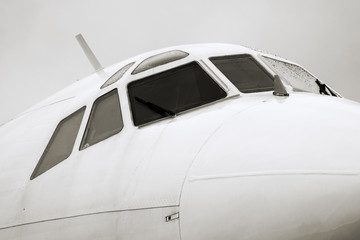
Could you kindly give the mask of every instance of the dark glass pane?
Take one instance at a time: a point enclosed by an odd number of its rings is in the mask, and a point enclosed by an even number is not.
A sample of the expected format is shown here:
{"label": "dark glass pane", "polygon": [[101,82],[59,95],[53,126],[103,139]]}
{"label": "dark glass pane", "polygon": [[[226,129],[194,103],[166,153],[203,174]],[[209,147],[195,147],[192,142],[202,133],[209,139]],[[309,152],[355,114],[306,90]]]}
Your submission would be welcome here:
{"label": "dark glass pane", "polygon": [[272,77],[268,73],[249,55],[237,55],[233,56],[213,57],[209,59],[241,92],[247,93],[267,91],[270,91],[274,89],[274,85]]}
{"label": "dark glass pane", "polygon": [[85,106],[79,110],[63,120],[59,123],[48,144],[35,169],[30,179],[32,179],[40,175],[50,169],[70,156],[76,139],[85,109]]}
{"label": "dark glass pane", "polygon": [[165,117],[167,115],[156,109],[158,108],[166,110],[172,113],[177,113],[205,104],[225,97],[227,95],[197,63],[193,62],[188,64],[133,82],[128,85],[129,94],[134,123],[136,126]]}
{"label": "dark glass pane", "polygon": [[90,116],[82,142],[80,149],[83,149],[101,141],[120,132],[123,127],[123,123],[121,114],[119,98],[116,88],[110,92],[102,96],[95,101],[93,106],[91,112]]}

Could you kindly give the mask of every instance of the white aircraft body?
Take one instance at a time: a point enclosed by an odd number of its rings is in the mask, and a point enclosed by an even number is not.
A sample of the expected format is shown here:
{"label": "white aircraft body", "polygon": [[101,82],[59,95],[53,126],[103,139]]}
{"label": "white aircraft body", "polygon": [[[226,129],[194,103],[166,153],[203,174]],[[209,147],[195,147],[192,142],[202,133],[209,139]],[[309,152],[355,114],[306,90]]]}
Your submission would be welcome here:
{"label": "white aircraft body", "polygon": [[170,239],[194,240],[225,239],[254,240],[351,240],[360,238],[360,104],[343,98],[296,63],[240,46],[223,44],[203,44],[173,47],[143,54],[106,68],[95,62],[96,72],[34,106],[0,128],[0,240],[66,240],[145,239],[149,240]]}

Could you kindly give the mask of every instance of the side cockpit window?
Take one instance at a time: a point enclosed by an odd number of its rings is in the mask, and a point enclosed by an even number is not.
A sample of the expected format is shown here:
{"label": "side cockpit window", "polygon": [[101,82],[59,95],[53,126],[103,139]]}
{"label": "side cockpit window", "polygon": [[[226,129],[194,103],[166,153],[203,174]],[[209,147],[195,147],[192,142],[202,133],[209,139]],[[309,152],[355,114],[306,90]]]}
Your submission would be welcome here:
{"label": "side cockpit window", "polygon": [[230,56],[213,57],[209,59],[241,92],[246,93],[250,93],[268,91],[274,90],[274,83],[272,77],[263,68],[252,56],[248,55],[232,55]]}
{"label": "side cockpit window", "polygon": [[86,107],[83,107],[66,118],[61,121],[57,126],[50,140],[39,161],[30,178],[30,181],[53,167],[63,161],[69,157],[72,151],[79,129],[84,113]]}
{"label": "side cockpit window", "polygon": [[133,82],[128,85],[128,91],[134,123],[136,126],[169,116],[173,116],[176,114],[198,106],[206,104],[225,97],[226,95],[225,91],[216,84],[213,80],[195,61],[188,64],[177,67],[164,72],[147,77]]}
{"label": "side cockpit window", "polygon": [[84,149],[116,134],[122,130],[123,126],[123,122],[120,108],[120,104],[119,97],[117,89],[115,89],[100,97],[94,102],[90,115],[82,141],[80,148],[80,150]]}
{"label": "side cockpit window", "polygon": [[315,77],[303,68],[295,64],[264,56],[262,56],[263,61],[277,74],[282,77],[282,79],[288,84],[293,87],[294,92],[295,91],[308,92],[318,94],[330,95],[335,97],[340,96],[336,93],[326,85],[322,83]]}
{"label": "side cockpit window", "polygon": [[127,71],[135,62],[133,62],[126,65],[119,70],[110,77],[100,88],[101,89],[102,89],[111,85],[112,84],[113,84],[122,78],[122,77]]}
{"label": "side cockpit window", "polygon": [[142,72],[162,65],[179,60],[187,57],[189,54],[183,51],[177,50],[174,50],[162,53],[150,57],[144,60],[133,70],[132,75],[137,74]]}

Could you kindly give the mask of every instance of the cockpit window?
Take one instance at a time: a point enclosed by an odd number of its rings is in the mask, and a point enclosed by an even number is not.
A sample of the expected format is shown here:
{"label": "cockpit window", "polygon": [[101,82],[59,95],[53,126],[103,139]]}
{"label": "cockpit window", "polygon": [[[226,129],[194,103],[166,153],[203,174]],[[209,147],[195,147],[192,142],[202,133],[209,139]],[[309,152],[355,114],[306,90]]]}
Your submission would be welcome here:
{"label": "cockpit window", "polygon": [[248,55],[234,55],[230,56],[213,57],[209,59],[241,92],[246,93],[261,92],[266,91],[270,91],[274,89],[274,83],[272,78],[252,56]]}
{"label": "cockpit window", "polygon": [[186,110],[226,97],[225,91],[216,84],[213,80],[195,61],[188,64],[133,82],[128,85],[128,90],[131,106],[134,124],[137,126],[159,119],[169,116],[173,116],[178,113]]}
{"label": "cockpit window", "polygon": [[101,87],[101,89],[102,89],[118,81],[126,72],[135,62],[131,62],[133,63],[130,63],[126,65],[119,70],[110,77]]}
{"label": "cockpit window", "polygon": [[72,151],[79,129],[83,116],[86,107],[83,107],[66,118],[61,121],[57,126],[50,140],[39,161],[30,178],[31,180],[42,174],[69,157]]}
{"label": "cockpit window", "polygon": [[115,89],[100,97],[94,102],[81,144],[80,149],[81,150],[86,148],[110,137],[116,134],[122,130],[123,126],[123,122],[120,108],[120,104],[119,97],[117,89]]}
{"label": "cockpit window", "polygon": [[261,57],[267,65],[276,73],[281,76],[284,81],[291,86],[292,86],[295,91],[302,91],[309,92],[317,94],[322,94],[336,96],[340,96],[333,92],[329,87],[322,83],[315,77],[301,67],[297,65],[287,62],[264,56]]}
{"label": "cockpit window", "polygon": [[177,50],[174,50],[162,53],[150,57],[144,60],[133,70],[132,74],[136,74],[147,70],[155,67],[169,63],[178,60],[182,59],[188,56],[189,54],[183,51]]}

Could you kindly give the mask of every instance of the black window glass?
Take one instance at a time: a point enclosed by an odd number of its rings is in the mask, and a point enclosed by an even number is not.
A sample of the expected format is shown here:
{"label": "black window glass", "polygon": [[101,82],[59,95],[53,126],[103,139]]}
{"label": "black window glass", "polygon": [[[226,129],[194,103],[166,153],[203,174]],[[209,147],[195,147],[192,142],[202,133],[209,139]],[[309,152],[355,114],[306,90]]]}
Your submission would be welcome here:
{"label": "black window glass", "polygon": [[49,142],[38,163],[30,179],[33,179],[55,166],[69,157],[72,151],[79,129],[85,109],[84,107],[69,116],[61,121],[56,128]]}
{"label": "black window glass", "polygon": [[223,98],[227,95],[195,61],[188,64],[133,82],[128,85],[128,89],[133,117],[134,124],[137,126],[143,124],[171,115]]}
{"label": "black window glass", "polygon": [[123,127],[123,122],[121,114],[119,98],[118,93],[116,88],[108,93],[100,97],[94,102],[87,125],[80,149],[81,150],[112,136],[121,131]]}
{"label": "black window glass", "polygon": [[256,60],[249,55],[234,55],[232,56],[213,57],[209,59],[241,92],[248,93],[267,91],[270,91],[274,89],[274,85],[272,77],[258,64]]}

